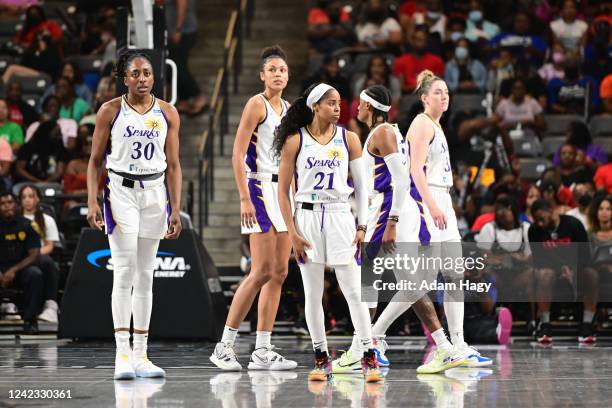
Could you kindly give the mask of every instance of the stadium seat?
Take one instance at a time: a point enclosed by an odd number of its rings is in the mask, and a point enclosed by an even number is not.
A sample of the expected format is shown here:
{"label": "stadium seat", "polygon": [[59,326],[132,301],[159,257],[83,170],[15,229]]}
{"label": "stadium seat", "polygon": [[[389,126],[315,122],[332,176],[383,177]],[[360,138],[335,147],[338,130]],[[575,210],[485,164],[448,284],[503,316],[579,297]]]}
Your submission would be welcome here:
{"label": "stadium seat", "polygon": [[14,38],[17,32],[21,27],[21,23],[17,20],[12,20],[14,21],[8,21],[0,22],[0,35]]}
{"label": "stadium seat", "polygon": [[400,103],[400,112],[405,113],[409,112],[414,104],[415,103],[419,102],[419,98],[417,95],[413,94],[403,94]]}
{"label": "stadium seat", "polygon": [[565,144],[566,136],[552,136],[545,139],[542,143],[542,155],[547,158],[552,158],[561,145]]}
{"label": "stadium seat", "polygon": [[540,142],[537,137],[525,135],[521,138],[513,140],[514,152],[520,157],[537,157],[541,155],[543,150]]}
{"label": "stadium seat", "polygon": [[476,114],[479,113],[485,113],[485,107],[483,106],[484,96],[477,94],[455,94],[451,96],[451,101],[454,111],[457,112],[464,111]]}
{"label": "stadium seat", "polygon": [[23,99],[31,106],[35,108],[38,106],[41,96],[42,95],[36,94],[26,94],[28,95],[23,95]]}
{"label": "stadium seat", "polygon": [[612,151],[612,137],[598,137],[593,139],[593,143],[598,145],[602,147],[602,150],[610,155]]}
{"label": "stadium seat", "polygon": [[35,94],[42,95],[46,89],[52,82],[51,78],[45,74],[41,74],[36,76],[17,76],[13,77],[16,81],[20,82],[22,86],[22,90],[23,94]]}
{"label": "stadium seat", "polygon": [[322,65],[323,59],[323,55],[315,55],[310,57],[307,64],[307,68],[306,70],[305,77],[308,77],[312,75],[318,71]]}
{"label": "stadium seat", "polygon": [[64,231],[66,247],[70,249],[74,249],[78,241],[82,229],[89,227],[87,219],[87,204],[78,204],[72,207],[71,207],[62,224],[61,230]]}
{"label": "stadium seat", "polygon": [[545,115],[546,128],[546,132],[544,137],[553,136],[557,136],[564,135],[570,122],[577,121],[583,121],[583,117],[576,115],[571,115],[551,114],[549,115]]}
{"label": "stadium seat", "polygon": [[589,122],[592,137],[612,137],[612,116],[610,115],[601,114],[592,117]]}
{"label": "stadium seat", "polygon": [[545,158],[521,158],[520,161],[521,168],[520,177],[529,180],[537,180],[544,171],[551,166],[551,162]]}
{"label": "stadium seat", "polygon": [[79,56],[72,56],[67,60],[78,66],[80,70],[84,73],[99,73],[102,68],[102,59],[98,56],[81,55]]}
{"label": "stadium seat", "polygon": [[0,73],[4,71],[8,66],[14,62],[14,61],[13,57],[4,55],[1,55],[0,58]]}
{"label": "stadium seat", "polygon": [[[369,63],[370,59],[375,56],[381,54],[375,53],[365,53],[361,54],[357,54],[353,61],[353,73],[366,73]],[[391,54],[384,54],[387,64],[390,68],[390,72],[393,65],[394,60],[394,56]]]}

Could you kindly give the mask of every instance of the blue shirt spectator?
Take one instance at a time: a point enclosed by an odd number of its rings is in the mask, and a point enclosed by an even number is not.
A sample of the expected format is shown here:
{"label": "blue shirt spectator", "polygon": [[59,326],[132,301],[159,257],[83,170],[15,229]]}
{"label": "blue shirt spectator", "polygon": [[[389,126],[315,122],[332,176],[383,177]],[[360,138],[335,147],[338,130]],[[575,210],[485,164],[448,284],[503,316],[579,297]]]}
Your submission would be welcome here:
{"label": "blue shirt spectator", "polygon": [[446,64],[445,75],[445,80],[450,91],[464,93],[475,92],[484,92],[487,80],[487,71],[483,64],[479,61],[470,57],[469,44],[467,40],[462,39],[457,42],[455,49],[455,56]]}
{"label": "blue shirt spectator", "polygon": [[530,27],[529,18],[527,14],[520,12],[515,15],[514,24],[514,28],[512,32],[503,32],[497,35],[490,40],[490,44],[496,48],[504,47],[510,49],[514,56],[518,58],[523,57],[528,58],[533,64],[542,65],[544,55],[547,49],[547,42],[541,37],[530,33]]}

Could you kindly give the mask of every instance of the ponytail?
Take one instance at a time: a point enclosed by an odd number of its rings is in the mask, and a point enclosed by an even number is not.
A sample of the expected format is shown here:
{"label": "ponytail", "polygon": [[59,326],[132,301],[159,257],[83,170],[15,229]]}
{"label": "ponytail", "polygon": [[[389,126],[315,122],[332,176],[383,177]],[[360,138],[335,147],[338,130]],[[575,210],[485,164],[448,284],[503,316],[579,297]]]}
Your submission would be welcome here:
{"label": "ponytail", "polygon": [[310,107],[308,107],[306,101],[309,94],[316,86],[318,84],[313,84],[305,90],[305,91],[301,96],[296,99],[287,111],[281,122],[274,132],[273,151],[276,156],[280,157],[281,152],[286,141],[289,136],[298,132],[299,129],[312,122],[314,114]]}

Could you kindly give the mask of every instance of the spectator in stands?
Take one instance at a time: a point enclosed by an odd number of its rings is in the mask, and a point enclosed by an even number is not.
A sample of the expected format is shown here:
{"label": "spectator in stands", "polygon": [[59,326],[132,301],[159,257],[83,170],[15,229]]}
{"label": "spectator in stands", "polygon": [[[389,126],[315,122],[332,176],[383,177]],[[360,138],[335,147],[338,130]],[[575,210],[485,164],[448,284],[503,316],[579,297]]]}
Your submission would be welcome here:
{"label": "spectator in stands", "polygon": [[[612,196],[604,194],[599,194],[593,201],[589,209],[587,217],[589,236],[589,241],[591,242],[592,252],[595,255],[599,247],[608,246],[612,244]],[[611,272],[610,265],[608,265],[608,271]]]}
{"label": "spectator in stands", "polygon": [[602,103],[602,107],[603,113],[612,114],[612,74],[608,74],[601,83],[599,91]]}
{"label": "spectator in stands", "polygon": [[525,208],[523,213],[525,214],[526,222],[533,223],[533,219],[532,208],[533,203],[541,198],[540,190],[536,184],[532,184],[528,189],[525,201]]}
{"label": "spectator in stands", "polygon": [[0,285],[4,288],[15,287],[24,290],[24,300],[21,314],[24,321],[24,332],[29,333],[37,332],[37,318],[43,299],[43,283],[42,272],[36,264],[40,253],[40,238],[31,225],[30,221],[21,216],[17,215],[15,198],[10,192],[0,193]]}
{"label": "spectator in stands", "polygon": [[97,112],[100,107],[105,103],[116,97],[116,78],[110,76],[106,76],[101,78],[100,83],[99,81],[95,99],[95,105],[94,110]]}
{"label": "spectator in stands", "polygon": [[4,15],[18,16],[22,15],[25,10],[30,6],[38,4],[40,2],[37,0],[13,0],[7,1],[0,2],[0,12]]}
{"label": "spectator in stands", "polygon": [[7,85],[13,76],[37,76],[43,74],[50,76],[53,80],[56,79],[60,71],[62,58],[58,46],[54,43],[52,38],[47,31],[41,31],[36,35],[35,40],[25,51],[21,58],[20,64],[12,64],[7,67],[2,76],[3,82]]}
{"label": "spectator in stands", "polygon": [[489,40],[497,35],[500,30],[498,25],[484,18],[483,9],[481,0],[470,0],[469,5],[469,11],[465,35],[468,40],[475,42],[482,39]]}
{"label": "spectator in stands", "polygon": [[356,35],[348,13],[339,1],[322,0],[317,2],[317,6],[309,10],[307,35],[313,49],[320,54],[330,54],[340,49],[352,46],[356,43]]}
{"label": "spectator in stands", "polygon": [[577,204],[576,207],[566,212],[565,214],[575,217],[583,224],[584,228],[588,230],[587,214],[589,209],[590,204],[594,196],[595,192],[594,184],[592,180],[585,180],[575,184],[573,191],[574,200]]}
{"label": "spectator in stands", "polygon": [[508,78],[502,81],[500,88],[500,96],[503,98],[508,98],[512,92],[514,81],[517,78],[523,79],[525,84],[527,93],[538,102],[543,109],[546,107],[547,101],[547,93],[548,91],[546,85],[542,79],[533,69],[529,61],[524,58],[518,58],[514,64],[513,71],[513,78]]}
{"label": "spectator in stands", "polygon": [[168,44],[169,57],[175,61],[178,70],[177,81],[178,102],[176,107],[179,112],[188,114],[193,116],[201,114],[208,107],[208,102],[189,69],[189,56],[191,49],[195,46],[197,41],[198,25],[195,0],[171,0],[165,2],[166,20],[166,25],[169,39]]}
{"label": "spectator in stands", "polygon": [[487,89],[495,94],[495,97],[500,96],[501,92],[501,86],[504,81],[514,78],[514,58],[509,48],[502,47],[499,51],[498,57],[491,59],[489,66],[488,82]]}
{"label": "spectator in stands", "polygon": [[77,123],[72,119],[59,117],[60,105],[60,101],[58,97],[54,95],[50,95],[44,99],[42,106],[43,112],[41,116],[41,121],[37,121],[33,123],[27,128],[25,140],[26,142],[30,141],[32,137],[38,128],[41,122],[52,120],[56,121],[60,128],[62,136],[62,141],[66,149],[71,150],[74,148],[77,135]]}
{"label": "spectator in stands", "polygon": [[[608,162],[608,154],[601,146],[594,144],[588,127],[586,124],[580,121],[574,121],[569,124],[567,130],[565,143],[574,146],[580,154],[584,156],[583,164],[590,169],[595,169],[601,165]],[[553,165],[558,166],[560,165],[560,157],[561,145],[553,157]]]}
{"label": "spectator in stands", "polygon": [[513,82],[511,98],[504,99],[499,102],[494,114],[494,118],[504,132],[516,127],[519,123],[524,128],[529,128],[538,133],[542,132],[546,126],[541,106],[532,98],[526,95],[527,91],[526,82],[520,78],[515,78]]}
{"label": "spectator in stands", "polygon": [[[63,64],[61,71],[61,76],[70,79],[73,83],[76,96],[84,100],[89,104],[91,104],[93,100],[93,96],[91,91],[87,85],[83,81],[83,74],[78,66],[72,62],[68,61]],[[49,96],[56,94],[56,85],[52,83],[45,91],[42,97],[42,101]]]}
{"label": "spectator in stands", "polygon": [[543,65],[538,71],[538,73],[545,83],[548,84],[551,80],[556,78],[563,79],[564,77],[564,62],[566,58],[566,54],[565,49],[561,43],[556,43],[552,45],[552,51],[549,57],[548,62]]}
{"label": "spectator in stands", "polygon": [[30,140],[19,151],[17,156],[16,175],[21,181],[42,182],[61,182],[68,158],[68,154],[63,145],[61,132],[57,122],[53,121],[42,122]]}
{"label": "spectator in stands", "polygon": [[593,173],[576,160],[577,156],[577,150],[573,145],[566,143],[561,146],[559,154],[559,171],[561,175],[561,179],[564,186],[569,187],[576,183],[592,180]]}
{"label": "spectator in stands", "polygon": [[[555,169],[555,175],[559,177],[559,181],[555,180],[547,175],[544,174],[539,186],[541,193],[542,199],[547,200],[556,214],[564,214],[572,208],[573,208],[573,196],[570,189],[561,184],[560,177],[560,173]],[[535,217],[533,211],[533,205],[532,208],[532,217]],[[571,197],[571,203],[569,198],[569,197]]]}
{"label": "spectator in stands", "polygon": [[389,15],[386,9],[380,0],[368,0],[361,22],[357,24],[355,28],[357,37],[359,44],[371,49],[394,51],[398,49],[402,42],[402,29],[398,21]]}
{"label": "spectator in stands", "polygon": [[600,16],[595,18],[591,26],[591,40],[584,49],[584,72],[589,75],[598,80],[602,79],[612,71],[612,40],[612,28],[611,30],[612,19],[608,16]]}
{"label": "spectator in stands", "polygon": [[6,95],[6,101],[8,105],[9,115],[9,120],[23,127],[23,129],[27,128],[30,124],[37,120],[39,115],[35,108],[34,108],[22,99],[22,86],[20,82],[13,81],[8,84]]}
{"label": "spectator in stands", "polygon": [[55,245],[60,242],[59,232],[54,218],[43,212],[40,207],[41,193],[34,185],[27,185],[22,187],[19,193],[19,197],[21,208],[21,215],[32,222],[31,226],[39,234],[41,243],[40,256],[36,264],[42,270],[43,280],[43,298],[44,302],[42,314],[38,315],[38,320],[54,323],[58,323],[58,310],[57,297],[58,291],[59,271],[54,261],[51,257]]}
{"label": "spectator in stands", "polygon": [[[538,301],[538,311],[540,319],[536,337],[539,342],[548,343],[552,341],[552,328],[550,324],[550,307],[553,293],[552,289],[556,280],[560,278],[567,280],[573,285],[576,281],[576,276],[581,276],[581,289],[584,305],[583,324],[580,330],[580,337],[585,338],[593,335],[592,319],[596,309],[597,281],[596,277],[589,273],[584,267],[589,258],[588,249],[584,243],[588,243],[588,237],[583,226],[576,218],[566,215],[558,215],[548,201],[541,199],[534,203],[532,209],[535,222],[530,227],[528,233],[529,241],[534,258],[536,294]],[[578,248],[567,246],[573,243],[583,243]]]}
{"label": "spectator in stands", "polygon": [[478,59],[472,59],[469,41],[464,38],[460,38],[456,43],[454,50],[454,57],[446,64],[445,73],[445,80],[451,92],[464,93],[484,93],[487,81],[487,71],[483,64]]}
{"label": "spectator in stands", "polygon": [[571,59],[565,61],[564,74],[564,79],[552,79],[548,85],[548,108],[550,113],[573,114],[584,115],[586,111],[591,112],[596,111],[599,105],[599,94],[597,90],[596,82],[590,77],[583,77],[580,71],[580,66],[577,60]]}
{"label": "spectator in stands", "polygon": [[88,162],[91,151],[93,135],[87,135],[86,136],[77,138],[76,141],[76,157],[69,162],[66,168],[63,180],[64,182],[64,192],[68,194],[83,194],[86,198],[87,188],[87,179],[86,175]]}
{"label": "spectator in stands", "polygon": [[17,33],[16,42],[23,47],[29,47],[37,41],[37,37],[40,33],[44,33],[48,34],[53,42],[57,45],[59,44],[63,36],[62,30],[58,23],[52,20],[48,20],[42,7],[34,5],[26,9],[25,16],[25,22],[22,29]]}
{"label": "spectator in stands", "polygon": [[413,15],[411,26],[415,28],[424,25],[427,33],[432,34],[433,41],[439,43],[446,38],[446,34],[447,18],[445,14],[440,0],[426,0],[424,10],[415,12]]}
{"label": "spectator in stands", "polygon": [[55,86],[56,86],[55,95],[60,99],[60,106],[59,117],[64,118],[73,119],[78,123],[84,115],[85,116],[90,110],[90,105],[84,100],[76,95],[74,85],[71,79],[66,77],[62,77],[57,80]]}
{"label": "spectator in stands", "polygon": [[444,62],[440,57],[427,51],[427,46],[429,34],[425,28],[421,27],[415,30],[412,36],[412,41],[411,45],[412,51],[404,54],[397,58],[394,63],[393,74],[401,78],[403,92],[410,92],[414,91],[416,84],[416,78],[419,73],[426,69],[430,70],[437,76],[444,77]]}
{"label": "spectator in stands", "polygon": [[9,120],[9,114],[8,105],[5,99],[0,98],[0,137],[6,140],[10,144],[13,151],[17,151],[21,146],[24,142],[23,131],[21,127],[17,124]]}
{"label": "spectator in stands", "polygon": [[11,169],[14,158],[13,152],[9,143],[5,139],[0,137],[0,193],[7,191],[11,191],[12,186]]}
{"label": "spectator in stands", "polygon": [[578,18],[578,12],[575,0],[563,0],[559,18],[550,23],[550,28],[552,35],[552,39],[553,43],[560,43],[564,46],[568,53],[576,57],[580,56],[583,48],[586,44],[586,40],[588,27],[587,23]]}
{"label": "spectator in stands", "polygon": [[315,74],[308,78],[303,83],[303,89],[307,88],[312,84],[321,82],[333,86],[339,93],[341,97],[341,110],[339,123],[346,125],[350,118],[349,105],[348,101],[351,101],[351,91],[350,82],[341,70],[338,57],[331,55],[325,56],[321,67]]}
{"label": "spectator in stands", "polygon": [[509,48],[515,57],[528,59],[532,64],[541,65],[545,53],[547,49],[547,45],[544,39],[537,35],[532,34],[530,24],[530,17],[526,12],[519,11],[514,15],[513,27],[512,31],[502,32],[491,39],[490,44],[495,48],[505,47]]}
{"label": "spectator in stands", "polygon": [[597,190],[603,190],[608,192],[612,194],[612,162],[607,164],[599,167],[596,172],[593,179],[594,179],[595,185]]}

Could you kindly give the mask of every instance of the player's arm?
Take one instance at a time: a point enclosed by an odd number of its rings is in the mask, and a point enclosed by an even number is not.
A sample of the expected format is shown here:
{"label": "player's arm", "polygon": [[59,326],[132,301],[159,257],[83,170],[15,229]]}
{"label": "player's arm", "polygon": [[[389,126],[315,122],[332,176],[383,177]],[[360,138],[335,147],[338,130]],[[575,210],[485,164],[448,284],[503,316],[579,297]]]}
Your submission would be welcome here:
{"label": "player's arm", "polygon": [[232,156],[232,165],[235,179],[239,194],[241,206],[241,224],[250,228],[256,221],[255,214],[255,210],[250,198],[249,192],[247,187],[246,170],[244,159],[250,144],[252,135],[258,125],[265,117],[266,108],[262,98],[258,96],[253,96],[247,103],[243,111],[234,142]]}
{"label": "player's arm", "polygon": [[[404,204],[410,184],[410,177],[408,169],[406,165],[406,156],[397,150],[396,135],[391,126],[382,126],[377,129],[372,139],[373,145],[379,155],[383,157],[392,177],[393,185],[392,205],[389,214],[391,216],[399,216]],[[389,222],[395,224],[395,221],[390,220]]]}
{"label": "player's arm", "polygon": [[360,140],[356,133],[350,131],[346,131],[346,137],[349,153],[349,165],[354,186],[355,197],[356,203],[357,219],[359,227],[353,244],[359,244],[365,237],[365,226],[367,225],[368,203],[368,199],[365,170],[362,157],[362,148]]}
{"label": "player's arm", "polygon": [[168,128],[165,146],[166,164],[167,162],[166,175],[167,185],[171,209],[168,230],[165,239],[175,239],[179,237],[182,227],[180,220],[181,197],[182,183],[182,171],[179,159],[179,141],[180,117],[175,107],[161,100],[160,105],[168,120]]}
{"label": "player's arm", "polygon": [[120,100],[117,98],[102,105],[99,110],[96,116],[96,122],[92,142],[92,148],[87,170],[88,213],[87,218],[91,227],[101,230],[104,225],[102,214],[97,200],[98,190],[98,184],[100,177],[101,168],[103,163],[106,149],[110,134],[112,122],[117,113],[120,108]]}

